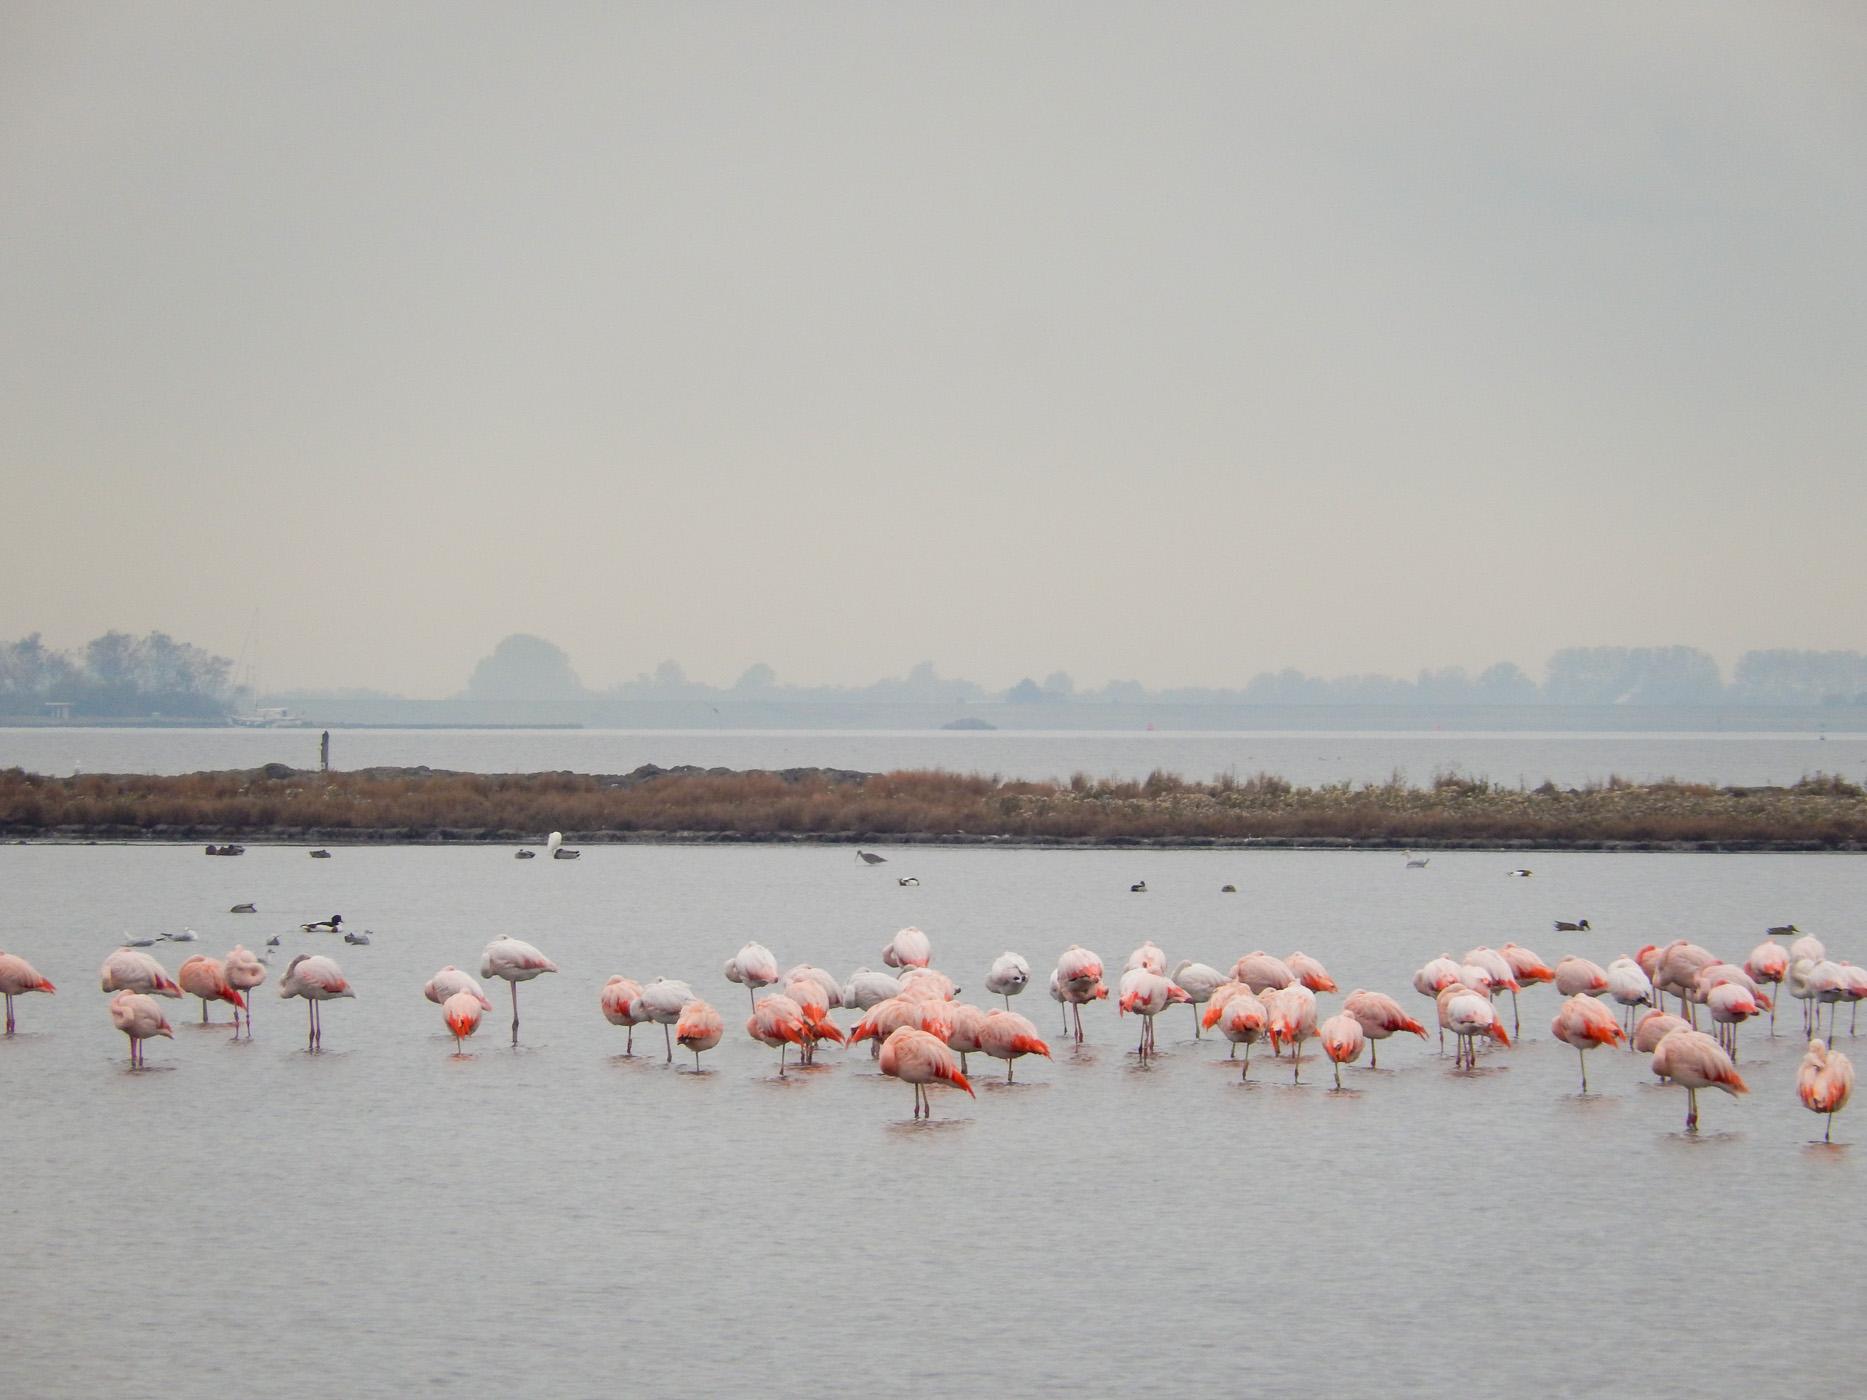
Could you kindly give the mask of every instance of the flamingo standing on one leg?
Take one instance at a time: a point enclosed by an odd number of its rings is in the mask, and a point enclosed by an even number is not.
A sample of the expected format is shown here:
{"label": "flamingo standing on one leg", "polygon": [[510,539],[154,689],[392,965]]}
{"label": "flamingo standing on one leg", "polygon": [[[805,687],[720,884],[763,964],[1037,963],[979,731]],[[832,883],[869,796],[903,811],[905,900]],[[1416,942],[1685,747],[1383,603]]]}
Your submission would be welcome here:
{"label": "flamingo standing on one leg", "polygon": [[1316,995],[1298,981],[1282,988],[1268,992],[1261,998],[1267,1014],[1268,1033],[1275,1051],[1285,1043],[1290,1044],[1293,1070],[1293,1084],[1299,1083],[1303,1041],[1316,1032]]}
{"label": "flamingo standing on one leg", "polygon": [[237,1034],[239,1013],[245,1004],[245,998],[228,981],[222,961],[197,953],[185,960],[178,969],[177,980],[184,992],[200,999],[202,1007],[201,1025],[210,1025],[209,1011],[211,1002],[218,1000],[230,1003],[235,1009],[234,1027]]}
{"label": "flamingo standing on one leg", "polygon": [[1108,990],[1102,981],[1103,965],[1099,956],[1093,952],[1072,944],[1059,958],[1056,973],[1058,988],[1064,1002],[1073,1010],[1075,1044],[1083,1044],[1083,1033],[1080,1009],[1086,1002],[1108,998]]}
{"label": "flamingo standing on one leg", "polygon": [[917,927],[910,926],[899,930],[885,947],[882,956],[886,966],[902,969],[928,966],[931,960],[931,945],[927,935]]}
{"label": "flamingo standing on one leg", "polygon": [[723,1036],[723,1021],[720,1013],[707,1003],[697,998],[683,1005],[675,1029],[675,1041],[695,1055],[695,1073],[700,1071],[700,1054],[715,1047]]}
{"label": "flamingo standing on one leg", "polygon": [[1239,1044],[1245,1047],[1241,1072],[1241,1083],[1248,1080],[1250,1046],[1262,1038],[1268,1029],[1268,1014],[1263,1002],[1240,983],[1240,990],[1227,998],[1220,1006],[1216,1021],[1221,1033],[1232,1045],[1234,1055]]}
{"label": "flamingo standing on one leg", "polygon": [[1361,1024],[1355,1017],[1345,1013],[1340,1013],[1322,1022],[1318,1034],[1325,1053],[1334,1065],[1335,1089],[1342,1089],[1340,1070],[1342,1063],[1352,1063],[1359,1059],[1368,1039]]}
{"label": "flamingo standing on one leg", "polygon": [[1569,997],[1562,1005],[1552,1023],[1552,1033],[1558,1040],[1577,1049],[1581,1068],[1581,1093],[1587,1095],[1585,1051],[1601,1045],[1617,1045],[1627,1038],[1615,1015],[1598,1000],[1588,994],[1577,994]]}
{"label": "flamingo standing on one leg", "polygon": [[517,1002],[517,987],[520,982],[531,980],[543,974],[559,972],[557,966],[530,944],[505,935],[489,943],[483,952],[481,977],[500,977],[509,982],[514,1017],[511,1024],[511,1043],[515,1048],[518,1042],[519,1018]]}
{"label": "flamingo standing on one leg", "polygon": [[1154,1018],[1169,1005],[1175,1002],[1190,1003],[1191,998],[1186,991],[1166,977],[1143,966],[1137,966],[1125,972],[1121,980],[1121,994],[1118,1004],[1120,1014],[1135,1013],[1143,1018],[1143,1029],[1138,1053],[1144,1065],[1155,1052]]}
{"label": "flamingo standing on one leg", "polygon": [[1810,1042],[1809,1048],[1798,1070],[1797,1091],[1803,1105],[1811,1111],[1825,1115],[1824,1143],[1831,1142],[1832,1118],[1849,1102],[1854,1082],[1854,1072],[1849,1058],[1841,1052],[1829,1049],[1822,1040],[1816,1039]]}
{"label": "flamingo standing on one leg", "polygon": [[641,995],[633,1005],[637,1010],[646,1013],[648,1019],[664,1027],[665,1063],[672,1064],[672,1045],[671,1028],[678,1023],[680,1011],[689,1002],[696,999],[688,983],[683,980],[657,977],[643,986]]}
{"label": "flamingo standing on one leg", "polygon": [[179,998],[183,995],[180,987],[167,973],[155,958],[136,949],[122,947],[109,954],[100,970],[100,989],[106,992],[126,990],[162,997]]}
{"label": "flamingo standing on one leg", "polygon": [[1184,960],[1175,965],[1170,975],[1172,981],[1184,991],[1193,1007],[1196,1039],[1200,1039],[1203,1026],[1203,1008],[1219,987],[1228,981],[1227,977],[1209,965]]}
{"label": "flamingo standing on one leg", "polygon": [[1743,966],[1754,982],[1771,986],[1770,1025],[1769,1036],[1775,1037],[1775,1003],[1781,996],[1781,986],[1788,972],[1789,958],[1783,947],[1767,940],[1749,952]]}
{"label": "flamingo standing on one leg", "polygon": [[632,1039],[634,1026],[649,1020],[645,1010],[638,1005],[642,992],[640,984],[624,976],[618,975],[610,977],[600,995],[600,1003],[603,1014],[610,1024],[625,1027],[628,1032],[624,1055],[632,1056]]}
{"label": "flamingo standing on one leg", "polygon": [[1355,989],[1344,1002],[1343,1013],[1353,1017],[1360,1025],[1369,1042],[1371,1068],[1378,1068],[1378,1043],[1398,1032],[1414,1033],[1424,1040],[1427,1034],[1420,1022],[1406,1015],[1396,999],[1381,993]]}
{"label": "flamingo standing on one leg", "polygon": [[978,1035],[980,1050],[989,1057],[1006,1060],[1007,1066],[1007,1084],[1013,1083],[1014,1059],[1027,1054],[1039,1054],[1047,1058],[1052,1057],[1048,1045],[1039,1037],[1033,1024],[1026,1018],[1016,1013],[994,1009],[987,1013]]}
{"label": "flamingo standing on one leg", "polygon": [[926,1086],[935,1080],[952,1084],[976,1098],[968,1079],[959,1066],[957,1056],[938,1036],[908,1027],[901,1027],[893,1032],[883,1044],[879,1057],[880,1070],[884,1074],[911,1083],[915,1090],[914,1118],[931,1118],[931,1105]]}
{"label": "flamingo standing on one leg", "polygon": [[1658,1043],[1650,1064],[1656,1074],[1686,1088],[1688,1095],[1687,1132],[1696,1132],[1698,1124],[1697,1091],[1703,1088],[1714,1088],[1735,1096],[1749,1091],[1729,1057],[1712,1036],[1695,1030],[1673,1030]]}
{"label": "flamingo standing on one leg", "polygon": [[751,1007],[756,1008],[758,988],[770,985],[780,980],[775,955],[763,945],[756,942],[748,942],[726,963],[724,971],[729,981],[747,986]]}
{"label": "flamingo standing on one leg", "polygon": [[445,1024],[456,1040],[456,1057],[464,1055],[464,1040],[477,1032],[486,1007],[484,998],[475,995],[472,991],[463,989],[450,995],[442,1005]]}
{"label": "flamingo standing on one leg", "polygon": [[300,954],[294,957],[279,980],[278,989],[281,998],[303,997],[308,1003],[308,1052],[321,1051],[321,1015],[319,1004],[324,1000],[355,997],[334,959],[320,955]]}
{"label": "flamingo standing on one leg", "polygon": [[994,961],[984,979],[987,992],[1004,997],[1006,1010],[1010,1011],[1010,998],[1023,992],[1030,979],[1029,963],[1019,954],[1007,950]]}
{"label": "flamingo standing on one leg", "polygon": [[747,1033],[765,1045],[780,1050],[779,1078],[785,1078],[786,1047],[793,1045],[802,1047],[809,1041],[811,1031],[798,1004],[784,994],[773,994],[757,1002],[746,1024]]}
{"label": "flamingo standing on one leg", "polygon": [[13,954],[0,952],[0,994],[4,994],[5,1008],[5,1037],[13,1037],[16,1030],[14,1000],[16,996],[33,992],[56,993],[53,983],[39,974],[25,959]]}
{"label": "flamingo standing on one leg", "polygon": [[132,1069],[144,1067],[142,1041],[157,1036],[173,1038],[173,1031],[155,998],[145,994],[124,990],[118,992],[109,1002],[109,1012],[114,1026],[128,1037],[130,1044],[130,1061]]}

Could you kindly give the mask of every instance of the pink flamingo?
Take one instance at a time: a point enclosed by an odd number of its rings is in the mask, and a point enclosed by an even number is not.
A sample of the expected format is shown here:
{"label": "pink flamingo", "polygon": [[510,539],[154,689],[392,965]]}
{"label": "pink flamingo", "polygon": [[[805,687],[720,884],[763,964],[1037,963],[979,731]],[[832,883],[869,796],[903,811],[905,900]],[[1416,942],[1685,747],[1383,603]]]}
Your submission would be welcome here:
{"label": "pink flamingo", "polygon": [[464,1040],[476,1033],[485,1010],[490,1009],[484,1004],[485,999],[468,990],[462,989],[451,994],[442,1004],[444,1023],[456,1039],[456,1057],[464,1055]]}
{"label": "pink flamingo", "polygon": [[624,1054],[632,1056],[632,1039],[634,1026],[645,1022],[650,1018],[636,1005],[643,991],[640,984],[624,976],[617,975],[610,978],[600,993],[600,1003],[603,1015],[610,1024],[627,1028],[628,1034]]}
{"label": "pink flamingo", "polygon": [[227,981],[223,964],[219,960],[198,954],[187,958],[178,969],[177,980],[183,991],[202,1000],[202,1025],[212,1024],[209,1017],[210,1003],[217,1000],[229,1002],[235,1009],[234,1029],[238,1030],[238,1012],[245,1006],[245,997]]}
{"label": "pink flamingo", "polygon": [[1170,975],[1173,982],[1186,992],[1194,1010],[1195,1038],[1200,1038],[1203,1025],[1202,1009],[1221,985],[1228,985],[1226,976],[1208,965],[1183,959],[1173,969]]}
{"label": "pink flamingo", "polygon": [[1322,1022],[1318,1033],[1325,1053],[1334,1065],[1335,1087],[1338,1091],[1342,1088],[1340,1070],[1342,1063],[1352,1063],[1359,1059],[1368,1039],[1358,1019],[1345,1013],[1339,1013]]}
{"label": "pink flamingo", "polygon": [[1653,1053],[1651,1066],[1655,1073],[1687,1089],[1688,1097],[1687,1132],[1696,1132],[1698,1123],[1696,1092],[1703,1088],[1715,1088],[1734,1096],[1748,1092],[1748,1088],[1727,1054],[1710,1035],[1694,1030],[1674,1030],[1661,1040]]}
{"label": "pink flamingo", "polygon": [[1260,950],[1241,956],[1231,968],[1231,979],[1246,984],[1254,995],[1261,997],[1266,990],[1278,990],[1299,980],[1294,972],[1283,960]]}
{"label": "pink flamingo", "polygon": [[559,972],[557,966],[531,945],[508,935],[489,942],[483,952],[481,977],[500,977],[509,982],[514,1017],[511,1026],[511,1044],[517,1047],[519,1020],[517,1001],[517,987],[520,982],[531,980],[543,974]]}
{"label": "pink flamingo", "polygon": [[483,1011],[491,1011],[493,1007],[479,982],[470,974],[452,965],[445,965],[424,985],[423,994],[426,999],[437,1005],[444,1005],[451,996],[462,991],[470,992],[479,1003]]}
{"label": "pink flamingo", "polygon": [[987,1013],[982,1009],[970,1004],[956,1001],[947,1004],[946,1009],[949,1020],[949,1030],[944,1039],[948,1046],[960,1055],[961,1071],[969,1070],[968,1058],[969,1053],[981,1053],[983,1049],[981,1038]]}
{"label": "pink flamingo", "polygon": [[909,1082],[915,1089],[914,1118],[931,1118],[931,1105],[926,1086],[935,1081],[942,1081],[963,1089],[976,1098],[970,1082],[959,1066],[956,1054],[937,1036],[906,1026],[894,1031],[884,1043],[878,1060],[882,1074]]}
{"label": "pink flamingo", "polygon": [[1143,1029],[1138,1052],[1144,1064],[1155,1052],[1154,1018],[1169,1005],[1177,1003],[1191,1003],[1191,998],[1187,992],[1165,976],[1142,967],[1136,967],[1124,972],[1121,981],[1121,995],[1118,1003],[1119,1013],[1124,1015],[1132,1011],[1143,1018]]}
{"label": "pink flamingo", "polygon": [[1297,950],[1281,960],[1299,982],[1311,991],[1318,993],[1338,991],[1337,984],[1319,961]]}
{"label": "pink flamingo", "polygon": [[758,942],[748,942],[725,964],[725,974],[729,981],[746,986],[753,1008],[757,1003],[756,989],[776,983],[780,978],[775,954]]}
{"label": "pink flamingo", "polygon": [[1268,1033],[1275,1052],[1286,1042],[1292,1048],[1293,1084],[1300,1083],[1300,1071],[1302,1042],[1316,1032],[1316,1000],[1314,994],[1298,981],[1268,992],[1260,999],[1266,1010]]}
{"label": "pink flamingo", "polygon": [[1724,982],[1712,985],[1705,994],[1705,1001],[1713,1021],[1717,1027],[1717,1037],[1735,1062],[1737,1056],[1736,1035],[1738,1026],[1744,1021],[1762,1013],[1757,1000],[1745,986],[1732,982]]}
{"label": "pink flamingo", "polygon": [[1437,998],[1441,1027],[1453,1032],[1458,1045],[1454,1066],[1476,1070],[1475,1041],[1478,1035],[1486,1035],[1508,1048],[1511,1042],[1498,1019],[1489,997],[1460,983],[1442,989]]}
{"label": "pink flamingo", "polygon": [[1050,1048],[1038,1035],[1033,1024],[1020,1014],[995,1009],[987,1013],[978,1034],[979,1048],[985,1055],[1007,1062],[1007,1083],[1013,1083],[1014,1059],[1027,1054],[1037,1054],[1051,1058]]}
{"label": "pink flamingo", "polygon": [[114,1027],[128,1037],[130,1044],[130,1062],[133,1069],[143,1067],[145,1062],[141,1042],[156,1035],[173,1039],[173,1030],[155,999],[145,994],[122,989],[110,1000],[109,1011]]}
{"label": "pink flamingo", "polygon": [[1167,967],[1165,953],[1150,940],[1144,940],[1143,944],[1131,952],[1124,965],[1124,973],[1141,968],[1159,975],[1165,975]]}
{"label": "pink flamingo", "polygon": [[321,1015],[318,1004],[325,1000],[355,997],[334,959],[320,955],[299,954],[293,958],[279,982],[280,998],[303,997],[308,1004],[308,1051],[315,1052],[321,1050]]}
{"label": "pink flamingo", "polygon": [[16,1031],[14,1000],[16,996],[33,992],[56,993],[53,983],[39,974],[24,958],[8,953],[0,953],[0,993],[5,997],[5,1037],[13,1037]]}
{"label": "pink flamingo", "polygon": [[1585,1051],[1601,1045],[1615,1045],[1625,1042],[1626,1036],[1615,1015],[1598,1000],[1586,994],[1574,994],[1563,1003],[1552,1023],[1551,1030],[1556,1039],[1577,1049],[1581,1070],[1581,1093],[1587,1095]]}
{"label": "pink flamingo", "polygon": [[1099,956],[1093,952],[1072,944],[1059,958],[1056,973],[1059,995],[1066,1006],[1070,1007],[1074,1020],[1074,1041],[1080,1046],[1083,1042],[1083,1031],[1080,1011],[1084,1003],[1108,998],[1108,988],[1102,983],[1103,965]]}
{"label": "pink flamingo", "polygon": [[[1412,984],[1417,992],[1424,996],[1435,999],[1448,986],[1461,985],[1461,965],[1451,959],[1449,954],[1442,954],[1423,965],[1413,975]],[[1440,1015],[1440,1052],[1443,1056],[1445,1028],[1443,1014]]]}
{"label": "pink flamingo", "polygon": [[[1745,970],[1755,982],[1779,988],[1787,975],[1789,964],[1788,955],[1781,946],[1766,940],[1751,951],[1744,963]],[[1772,993],[1770,1012],[1770,1036],[1775,1037],[1775,1002],[1781,994],[1777,991]]]}
{"label": "pink flamingo", "polygon": [[695,1054],[695,1073],[700,1072],[700,1054],[717,1046],[723,1035],[723,1021],[719,1012],[702,1000],[696,999],[683,1006],[675,1027],[675,1042]]}
{"label": "pink flamingo", "polygon": [[763,1044],[780,1050],[779,1078],[785,1078],[786,1047],[794,1045],[802,1047],[810,1037],[810,1029],[797,1002],[782,994],[773,994],[757,1002],[746,1024],[747,1033]]}
{"label": "pink flamingo", "polygon": [[100,988],[106,992],[128,990],[150,995],[177,998],[182,996],[181,988],[152,956],[128,947],[117,949],[107,957],[100,970]]}
{"label": "pink flamingo", "polygon": [[[245,996],[245,1019],[247,1040],[251,1040],[252,991],[264,982],[268,974],[267,967],[260,959],[240,945],[236,945],[224,961],[224,973],[229,984]],[[240,1032],[240,1015],[236,1009],[235,1022],[236,1040]]]}
{"label": "pink flamingo", "polygon": [[1576,995],[1602,996],[1608,994],[1610,986],[1606,971],[1590,960],[1569,954],[1558,961],[1554,971],[1554,980],[1557,991],[1565,997]]}
{"label": "pink flamingo", "polygon": [[1263,1003],[1240,983],[1240,990],[1225,1000],[1215,1021],[1224,1037],[1232,1044],[1234,1057],[1238,1045],[1243,1044],[1245,1048],[1240,1082],[1248,1081],[1250,1047],[1265,1035],[1268,1025],[1268,1014]]}
{"label": "pink flamingo", "polygon": [[1357,989],[1344,1001],[1343,1012],[1358,1021],[1369,1042],[1371,1068],[1378,1068],[1378,1042],[1400,1032],[1414,1033],[1424,1040],[1427,1034],[1420,1022],[1406,1015],[1396,999],[1381,993]]}
{"label": "pink flamingo", "polygon": [[1831,1050],[1819,1038],[1810,1042],[1809,1048],[1798,1070],[1797,1091],[1802,1104],[1811,1111],[1825,1115],[1824,1144],[1831,1141],[1832,1117],[1849,1102],[1854,1082],[1854,1072],[1849,1058],[1840,1052]]}
{"label": "pink flamingo", "polygon": [[912,967],[927,967],[931,959],[930,942],[926,934],[917,927],[910,927],[899,930],[884,949],[882,957],[886,966],[904,969]]}

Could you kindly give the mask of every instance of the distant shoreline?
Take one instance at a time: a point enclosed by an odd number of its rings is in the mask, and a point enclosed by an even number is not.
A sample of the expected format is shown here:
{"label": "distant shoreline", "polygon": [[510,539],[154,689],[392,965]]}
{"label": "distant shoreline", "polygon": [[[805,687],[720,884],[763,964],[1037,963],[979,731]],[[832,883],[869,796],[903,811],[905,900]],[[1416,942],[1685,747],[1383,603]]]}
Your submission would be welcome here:
{"label": "distant shoreline", "polygon": [[868,773],[814,767],[775,772],[645,766],[627,774],[482,774],[411,768],[318,772],[271,764],[256,769],[168,776],[91,774],[55,777],[0,770],[0,840],[62,843],[129,842],[354,845],[538,845],[548,831],[562,831],[567,844],[755,844],[1082,849],[1312,849],[1552,851],[1860,852],[1867,849],[1867,790],[1840,777],[1816,776],[1787,787],[1740,788],[1669,782],[1637,784],[1615,779],[1578,788],[1508,786],[1448,775],[1420,788],[1395,781],[1299,788],[1274,775],[1196,783],[1158,772],[1142,782],[1078,777],[1066,783],[1017,781],[939,771]]}

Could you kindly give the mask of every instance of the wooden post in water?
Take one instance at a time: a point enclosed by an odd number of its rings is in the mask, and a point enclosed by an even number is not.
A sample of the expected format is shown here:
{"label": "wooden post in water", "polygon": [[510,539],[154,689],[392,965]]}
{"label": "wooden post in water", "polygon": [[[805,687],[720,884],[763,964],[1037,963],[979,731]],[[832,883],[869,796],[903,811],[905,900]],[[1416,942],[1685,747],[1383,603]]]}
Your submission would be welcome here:
{"label": "wooden post in water", "polygon": [[323,731],[320,746],[320,771],[328,772],[330,767],[330,731]]}

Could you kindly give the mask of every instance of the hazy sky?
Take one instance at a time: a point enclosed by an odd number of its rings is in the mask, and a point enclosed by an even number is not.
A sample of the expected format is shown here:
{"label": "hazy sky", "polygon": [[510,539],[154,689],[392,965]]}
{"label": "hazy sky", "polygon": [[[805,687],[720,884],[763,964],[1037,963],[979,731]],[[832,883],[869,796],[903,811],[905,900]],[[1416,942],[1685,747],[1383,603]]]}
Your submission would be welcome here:
{"label": "hazy sky", "polygon": [[993,686],[1063,668],[1079,681],[1234,684],[1283,665],[1329,674],[1514,660],[1533,671],[1560,645],[1694,643],[1728,661],[1750,646],[1867,647],[1867,6],[1781,3],[706,4],[0,4],[0,633],[74,646],[107,629],[160,630],[234,656],[255,623],[265,686],[362,684],[441,695],[507,632],[547,635],[600,687],[677,657],[694,677],[725,683],[756,660],[794,682],[864,682],[925,660]]}

